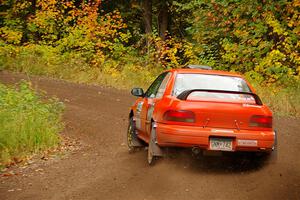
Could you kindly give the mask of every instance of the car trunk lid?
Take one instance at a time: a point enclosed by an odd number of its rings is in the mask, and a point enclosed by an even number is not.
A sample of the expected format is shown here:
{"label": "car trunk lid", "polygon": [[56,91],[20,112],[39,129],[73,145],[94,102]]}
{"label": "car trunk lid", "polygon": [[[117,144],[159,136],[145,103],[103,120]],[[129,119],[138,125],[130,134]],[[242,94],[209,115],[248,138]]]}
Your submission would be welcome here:
{"label": "car trunk lid", "polygon": [[[195,113],[196,119],[194,125],[198,126],[215,128],[234,129],[240,130],[241,129],[257,129],[257,127],[251,126],[250,122],[253,116],[271,116],[272,114],[268,112],[269,110],[264,108],[266,107],[262,104],[259,98],[255,94],[238,92],[230,93],[226,93],[218,96],[212,95],[218,92],[205,92],[210,94],[203,95],[203,90],[200,95],[186,95],[186,97],[181,100],[176,109],[183,110],[190,110]],[[267,129],[270,127],[261,127],[258,129]]]}

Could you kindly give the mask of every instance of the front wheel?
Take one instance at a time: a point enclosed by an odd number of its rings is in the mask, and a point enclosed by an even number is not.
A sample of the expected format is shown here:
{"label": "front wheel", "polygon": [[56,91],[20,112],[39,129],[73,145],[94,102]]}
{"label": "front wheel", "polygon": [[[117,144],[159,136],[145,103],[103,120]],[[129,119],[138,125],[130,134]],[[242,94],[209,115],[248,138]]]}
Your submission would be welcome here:
{"label": "front wheel", "polygon": [[136,132],[135,123],[132,117],[129,119],[129,123],[127,133],[127,143],[129,151],[129,152],[133,152],[141,147],[143,147],[144,146],[141,140],[137,137]]}

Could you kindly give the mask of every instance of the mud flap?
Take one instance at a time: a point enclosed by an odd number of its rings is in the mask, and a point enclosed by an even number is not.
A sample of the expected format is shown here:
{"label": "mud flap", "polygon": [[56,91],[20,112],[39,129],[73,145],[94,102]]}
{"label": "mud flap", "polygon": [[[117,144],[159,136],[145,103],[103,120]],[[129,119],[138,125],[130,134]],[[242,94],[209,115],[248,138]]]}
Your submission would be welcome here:
{"label": "mud flap", "polygon": [[143,147],[144,146],[140,140],[138,138],[136,134],[137,133],[132,132],[131,134],[132,138],[131,145],[133,147]]}
{"label": "mud flap", "polygon": [[164,154],[162,148],[158,146],[156,138],[156,128],[155,123],[152,127],[150,139],[149,144],[149,148],[152,152],[152,155],[155,156],[163,156]]}

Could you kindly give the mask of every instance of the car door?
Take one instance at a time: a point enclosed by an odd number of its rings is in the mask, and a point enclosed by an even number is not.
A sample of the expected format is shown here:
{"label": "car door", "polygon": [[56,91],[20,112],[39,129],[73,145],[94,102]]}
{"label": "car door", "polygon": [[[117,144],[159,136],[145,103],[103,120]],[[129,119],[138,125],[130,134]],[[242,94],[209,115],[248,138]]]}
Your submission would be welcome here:
{"label": "car door", "polygon": [[153,112],[155,107],[155,103],[161,99],[162,98],[166,88],[166,86],[171,75],[171,73],[169,72],[165,72],[158,76],[157,78],[151,85],[146,92],[141,107],[140,120],[141,118],[141,131],[146,140],[147,139],[148,139],[150,133],[151,127],[151,121]]}

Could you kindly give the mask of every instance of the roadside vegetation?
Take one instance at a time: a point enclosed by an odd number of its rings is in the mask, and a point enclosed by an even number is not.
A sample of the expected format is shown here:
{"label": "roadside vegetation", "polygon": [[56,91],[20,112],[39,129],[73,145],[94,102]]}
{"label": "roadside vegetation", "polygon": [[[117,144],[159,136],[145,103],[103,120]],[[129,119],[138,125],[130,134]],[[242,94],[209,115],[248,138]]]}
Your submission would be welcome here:
{"label": "roadside vegetation", "polygon": [[55,147],[59,144],[60,140],[58,133],[62,130],[63,126],[61,119],[61,115],[63,108],[63,104],[54,99],[50,99],[46,100],[44,99],[32,89],[30,83],[26,82],[21,82],[14,86],[5,86],[4,84],[0,84],[0,158],[0,168],[9,165],[17,163],[27,159],[27,157],[35,153]]}
{"label": "roadside vegetation", "polygon": [[77,82],[105,84],[119,88],[129,88],[133,86],[140,86],[145,87],[163,70],[182,67],[187,64],[202,64],[209,65],[216,69],[238,72],[244,75],[257,89],[264,102],[270,106],[276,115],[293,116],[300,116],[300,23],[299,14],[300,4],[298,0],[289,1],[285,0],[273,1],[269,0],[257,1],[237,0],[239,1],[225,0],[209,1],[205,0],[161,1],[154,0],[130,1],[118,0],[112,1],[102,0],[66,0],[60,1],[54,0],[14,1],[3,0],[1,8],[0,23],[0,69],[23,72],[31,74],[42,75],[65,79]]}

